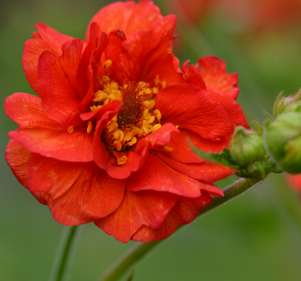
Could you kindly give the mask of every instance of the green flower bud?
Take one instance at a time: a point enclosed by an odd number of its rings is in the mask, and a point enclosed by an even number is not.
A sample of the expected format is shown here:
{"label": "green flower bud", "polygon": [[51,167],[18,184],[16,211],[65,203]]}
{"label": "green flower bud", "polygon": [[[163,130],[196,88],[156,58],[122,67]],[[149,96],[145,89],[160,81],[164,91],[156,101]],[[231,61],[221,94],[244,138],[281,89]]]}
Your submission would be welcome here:
{"label": "green flower bud", "polygon": [[241,165],[245,165],[254,161],[259,160],[265,157],[265,152],[264,143],[262,138],[257,132],[250,130],[246,129],[242,126],[237,127],[232,140],[230,144],[230,153],[232,157],[235,161]]}
{"label": "green flower bud", "polygon": [[280,114],[290,112],[300,112],[301,110],[301,89],[299,92],[293,95],[287,97],[283,97],[283,92],[279,94],[274,104],[274,108],[273,111],[274,117],[276,117]]}
{"label": "green flower bud", "polygon": [[292,174],[296,174],[301,173],[301,114],[296,112],[291,112],[287,113],[284,113],[279,116],[272,122],[266,123],[266,129],[265,138],[268,150],[275,161],[281,168],[287,172]]}

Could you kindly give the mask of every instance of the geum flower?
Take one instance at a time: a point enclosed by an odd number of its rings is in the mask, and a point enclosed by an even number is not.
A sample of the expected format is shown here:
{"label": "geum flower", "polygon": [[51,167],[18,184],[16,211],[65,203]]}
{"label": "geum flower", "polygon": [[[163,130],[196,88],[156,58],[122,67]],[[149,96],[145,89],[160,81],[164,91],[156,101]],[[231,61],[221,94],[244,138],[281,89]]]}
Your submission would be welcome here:
{"label": "geum flower", "polygon": [[43,204],[48,205],[55,220],[66,225],[75,225],[93,222],[104,231],[122,242],[131,240],[146,241],[163,239],[173,233],[179,225],[191,222],[204,207],[211,202],[211,196],[223,196],[223,192],[212,183],[231,174],[231,169],[202,160],[194,154],[186,141],[188,136],[197,147],[207,151],[221,151],[224,146],[228,146],[235,124],[248,126],[241,109],[235,101],[238,93],[237,75],[225,73],[225,63],[216,58],[208,57],[200,60],[198,68],[187,63],[180,70],[178,61],[172,54],[173,31],[177,20],[173,15],[162,17],[158,8],[149,1],[112,4],[100,10],[90,23],[85,42],[62,34],[41,23],[36,25],[38,32],[33,33],[34,39],[26,41],[22,61],[25,74],[29,82],[39,97],[23,93],[16,93],[6,98],[5,107],[7,115],[19,125],[18,130],[8,133],[11,138],[6,150],[6,159],[17,179]]}

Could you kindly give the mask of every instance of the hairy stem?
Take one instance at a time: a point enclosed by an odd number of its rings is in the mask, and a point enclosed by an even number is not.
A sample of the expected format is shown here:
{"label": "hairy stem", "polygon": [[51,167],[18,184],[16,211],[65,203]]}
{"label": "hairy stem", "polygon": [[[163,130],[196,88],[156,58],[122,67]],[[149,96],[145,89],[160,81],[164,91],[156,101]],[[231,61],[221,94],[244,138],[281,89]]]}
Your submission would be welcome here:
{"label": "hairy stem", "polygon": [[[159,240],[161,241],[156,241],[144,243],[138,243],[131,249],[112,266],[103,276],[99,281],[115,281],[119,279],[126,272],[138,261],[151,250],[156,246],[164,240]],[[255,186],[260,180],[256,179],[247,179],[243,178],[238,180],[224,189],[225,197],[217,197],[213,199],[211,204],[207,206],[203,211],[198,214],[198,217],[200,217],[232,200],[243,194],[245,192]],[[179,226],[177,230],[178,230],[183,226]]]}

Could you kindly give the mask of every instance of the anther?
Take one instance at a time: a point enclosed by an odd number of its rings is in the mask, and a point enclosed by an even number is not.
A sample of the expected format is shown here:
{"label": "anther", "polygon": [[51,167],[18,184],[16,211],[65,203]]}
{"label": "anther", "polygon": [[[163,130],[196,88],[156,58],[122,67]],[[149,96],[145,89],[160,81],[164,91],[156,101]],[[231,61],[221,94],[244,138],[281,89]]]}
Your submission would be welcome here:
{"label": "anther", "polygon": [[158,124],[154,125],[151,129],[151,131],[152,133],[161,128],[161,124]]}
{"label": "anther", "polygon": [[112,60],[106,60],[104,64],[103,63],[103,68],[108,69],[112,64]]}
{"label": "anther", "polygon": [[67,128],[67,132],[70,134],[74,132],[74,126],[72,125]]}
{"label": "anther", "polygon": [[102,80],[105,82],[111,81],[109,80],[111,79],[107,76],[102,76]]}
{"label": "anther", "polygon": [[161,113],[157,108],[156,111],[155,109],[153,113],[156,115],[158,121],[160,121],[161,117],[162,117]]}
{"label": "anther", "polygon": [[168,146],[164,146],[164,148],[166,151],[167,152],[172,152],[175,150],[173,148]]}
{"label": "anther", "polygon": [[122,157],[118,158],[117,159],[117,165],[122,166],[120,165],[125,165],[127,162],[127,158],[124,154]]}
{"label": "anther", "polygon": [[114,156],[116,158],[117,164],[117,165],[122,166],[120,165],[125,165],[127,162],[127,156],[125,155],[121,155],[123,156],[119,157],[119,153],[117,151],[111,150],[111,152]]}
{"label": "anther", "polygon": [[157,94],[158,92],[158,88],[157,87],[153,87],[153,89],[152,90],[154,94]]}
{"label": "anther", "polygon": [[92,127],[92,123],[90,120],[88,123],[87,130],[88,135],[92,130],[93,126]]}

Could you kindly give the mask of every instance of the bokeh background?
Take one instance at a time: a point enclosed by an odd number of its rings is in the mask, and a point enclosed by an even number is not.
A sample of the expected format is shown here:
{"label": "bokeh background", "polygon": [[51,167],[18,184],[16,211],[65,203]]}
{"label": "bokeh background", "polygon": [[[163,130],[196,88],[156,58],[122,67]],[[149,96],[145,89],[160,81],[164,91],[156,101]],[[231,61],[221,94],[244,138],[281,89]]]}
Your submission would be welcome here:
{"label": "bokeh background", "polygon": [[[301,280],[301,209],[298,196],[286,184],[284,175],[273,175],[245,195],[185,227],[170,237],[135,266],[135,281],[196,280],[239,280],[290,281]],[[195,0],[173,1],[159,1],[163,14],[174,13],[178,16],[178,37],[175,51],[182,63],[189,58],[194,64],[200,56],[216,55],[226,61],[228,72],[238,72],[241,90],[239,99],[250,124],[253,119],[262,122],[265,118],[263,110],[271,113],[273,101],[278,93],[284,90],[286,94],[294,94],[301,86],[301,8],[297,0],[274,0],[271,7],[268,0]],[[47,281],[64,226],[53,220],[48,207],[40,204],[14,177],[4,159],[4,151],[8,141],[7,132],[18,128],[5,114],[2,108],[0,120],[1,167],[0,174],[0,281]],[[61,32],[83,39],[87,25],[92,17],[99,9],[112,1],[97,0],[25,0],[0,1],[0,85],[1,105],[7,96],[17,92],[34,93],[23,74],[21,60],[23,45],[35,29],[34,23],[43,22]],[[124,244],[105,234],[93,224],[83,225],[71,268],[70,281],[95,280],[123,253],[135,243]],[[233,176],[217,184],[224,186],[235,180]]]}

